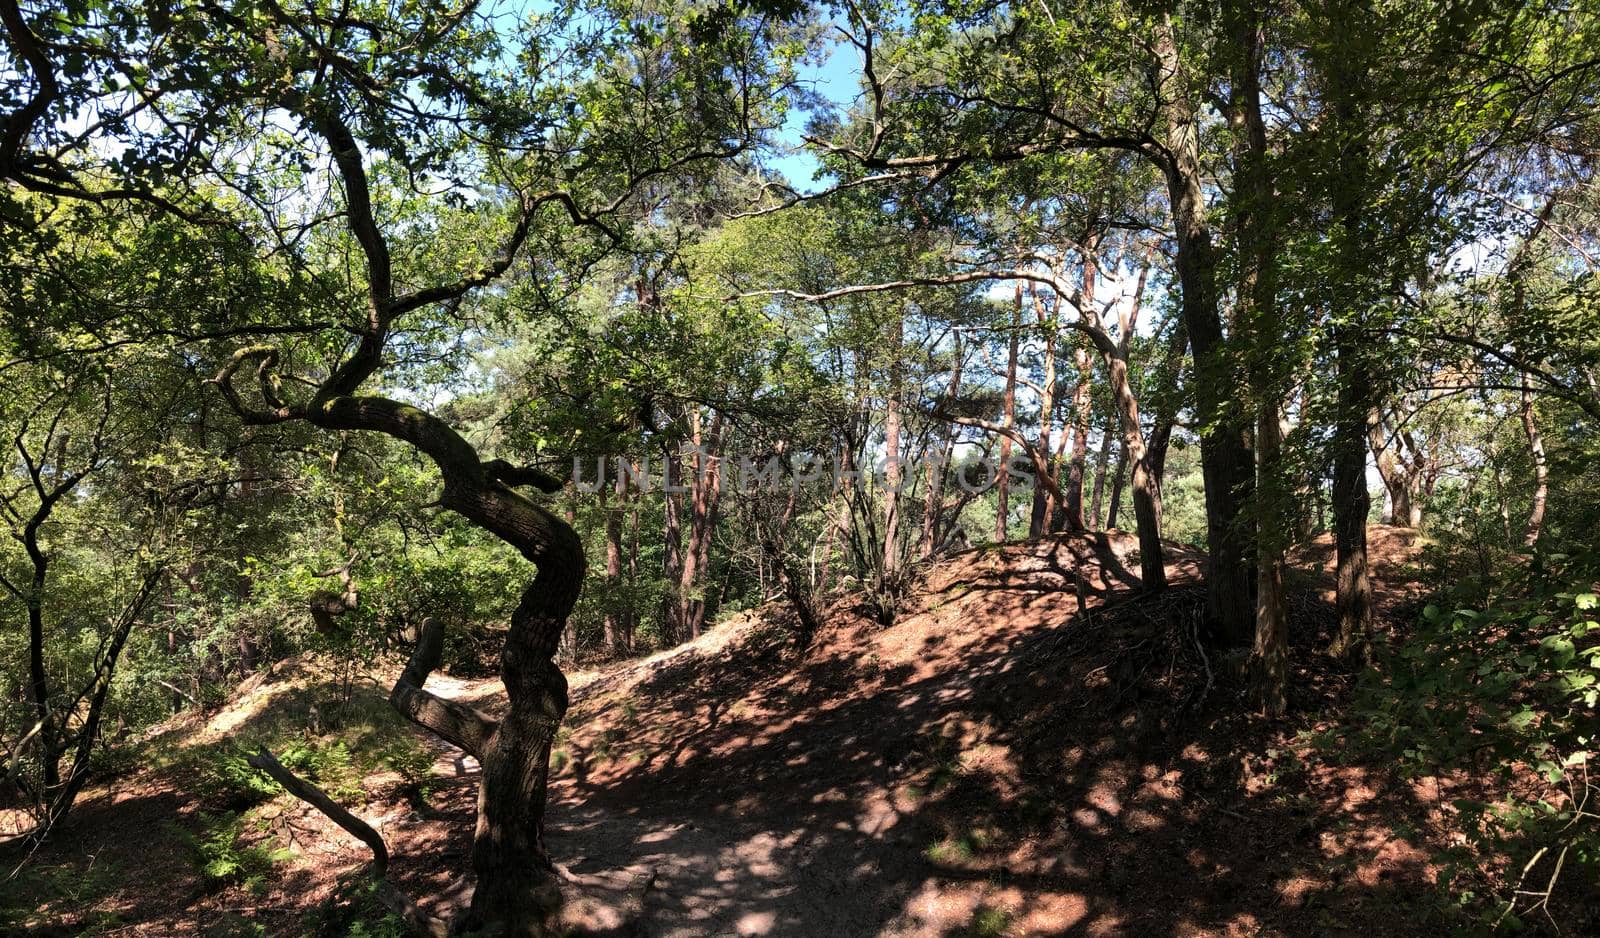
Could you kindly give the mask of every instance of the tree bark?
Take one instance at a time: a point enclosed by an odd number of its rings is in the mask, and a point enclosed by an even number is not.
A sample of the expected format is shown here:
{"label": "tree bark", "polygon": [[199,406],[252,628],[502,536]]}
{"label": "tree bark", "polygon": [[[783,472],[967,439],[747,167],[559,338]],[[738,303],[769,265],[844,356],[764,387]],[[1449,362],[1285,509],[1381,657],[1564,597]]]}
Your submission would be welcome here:
{"label": "tree bark", "polygon": [[[1338,657],[1368,652],[1373,622],[1373,594],[1368,569],[1367,522],[1371,500],[1366,483],[1366,422],[1379,400],[1358,314],[1353,321],[1340,323],[1331,330],[1336,372],[1334,427],[1331,442],[1333,469],[1331,494],[1336,563],[1336,605],[1338,632],[1328,651]],[[1361,272],[1370,265],[1360,248],[1366,240],[1362,231],[1369,171],[1367,141],[1357,122],[1366,104],[1362,91],[1364,65],[1337,55],[1328,76],[1333,125],[1328,132],[1338,135],[1344,164],[1343,178],[1332,194],[1336,241],[1342,248],[1341,267],[1348,278],[1352,304],[1363,303]]]}
{"label": "tree bark", "polygon": [[[1003,425],[1008,431],[1015,426],[1015,410],[1019,337],[1023,296],[1023,285],[1019,280],[1015,287],[1014,306],[1008,344],[1008,352],[1004,390]],[[1001,433],[1000,438],[999,462],[1002,468],[997,485],[997,507],[995,541],[1002,544],[1007,541],[1009,508],[1009,466],[1012,453],[1012,440],[1009,433]]]}
{"label": "tree bark", "polygon": [[1379,475],[1388,496],[1388,511],[1385,517],[1387,523],[1403,527],[1416,527],[1421,522],[1421,508],[1419,501],[1422,475],[1427,462],[1417,451],[1401,452],[1400,459],[1394,454],[1412,437],[1399,431],[1387,435],[1381,408],[1373,407],[1369,418],[1368,427],[1369,443]]}
{"label": "tree bark", "polygon": [[1524,535],[1523,543],[1526,548],[1533,549],[1540,539],[1545,514],[1548,489],[1548,469],[1544,444],[1537,424],[1530,378],[1524,371],[1521,376],[1520,403],[1520,414],[1525,433],[1528,438],[1534,471],[1534,486],[1529,514]]}
{"label": "tree bark", "polygon": [[682,580],[684,567],[682,522],[683,488],[683,467],[678,442],[670,441],[663,446],[663,578],[669,586],[669,594],[662,602],[662,625],[666,644],[673,645],[684,640],[686,632],[680,612],[682,603],[676,593]]}
{"label": "tree bark", "polygon": [[714,535],[721,494],[721,459],[724,418],[720,412],[714,416],[708,430],[703,428],[700,414],[697,408],[691,412],[691,433],[695,449],[690,484],[690,527],[688,544],[683,557],[683,570],[679,588],[680,604],[679,619],[687,637],[692,638],[701,635],[707,614],[704,581],[709,571],[710,552]]}
{"label": "tree bark", "polygon": [[1329,651],[1337,657],[1365,648],[1372,629],[1372,595],[1368,569],[1366,527],[1371,501],[1366,484],[1366,423],[1371,409],[1364,355],[1349,327],[1340,326],[1333,333],[1338,367],[1334,432],[1331,443],[1333,450],[1332,508],[1336,561],[1336,607],[1339,631]]}
{"label": "tree bark", "polygon": [[1055,358],[1056,328],[1053,319],[1046,315],[1043,304],[1036,289],[1032,291],[1037,320],[1042,328],[1044,341],[1043,358],[1043,379],[1040,385],[1040,407],[1037,449],[1045,458],[1045,473],[1049,478],[1049,484],[1035,484],[1029,534],[1030,538],[1038,538],[1047,532],[1053,507],[1059,499],[1058,466],[1052,458],[1051,440],[1055,404],[1056,362]]}
{"label": "tree bark", "polygon": [[1244,511],[1253,480],[1254,461],[1237,407],[1240,385],[1224,334],[1216,280],[1217,259],[1205,199],[1204,175],[1199,156],[1199,119],[1188,88],[1188,75],[1180,56],[1170,16],[1164,14],[1157,23],[1155,48],[1167,155],[1158,161],[1165,175],[1177,246],[1177,272],[1181,293],[1180,306],[1194,360],[1195,405],[1201,425],[1207,428],[1201,438],[1201,460],[1205,485],[1208,550],[1206,569],[1207,613],[1212,641],[1224,647],[1250,647],[1254,634],[1254,575],[1250,523]]}
{"label": "tree bark", "polygon": [[886,406],[885,420],[884,523],[881,568],[885,577],[892,577],[900,567],[899,527],[900,517],[900,490],[902,477],[900,461],[901,431],[901,387],[902,375],[900,362],[904,323],[902,316],[897,313],[894,318],[888,341],[892,357],[889,372],[889,385],[885,396]]}
{"label": "tree bark", "polygon": [[605,536],[606,558],[605,566],[606,598],[606,609],[603,621],[603,640],[607,654],[614,656],[623,652],[624,612],[617,600],[622,593],[623,543],[623,520],[627,490],[626,478],[619,472],[613,486],[614,501],[610,504],[601,503],[605,514]]}
{"label": "tree bark", "polygon": [[1092,388],[1092,360],[1088,349],[1075,349],[1074,356],[1078,377],[1071,404],[1073,418],[1071,452],[1067,470],[1068,478],[1064,486],[1065,502],[1064,528],[1075,533],[1086,530],[1083,493],[1086,477],[1088,434],[1093,401]]}
{"label": "tree bark", "polygon": [[[951,427],[947,425],[943,429],[938,457],[926,467],[922,533],[919,545],[919,557],[924,560],[932,556],[943,538],[944,481],[954,450],[955,436]],[[960,333],[956,333],[950,377],[945,394],[946,405],[956,400],[959,394],[964,364]],[[1005,475],[1002,471],[1000,485],[1004,482]],[[1003,527],[1003,522],[998,522],[998,526]]]}
{"label": "tree bark", "polygon": [[[1074,348],[1074,362],[1077,373],[1077,381],[1071,401],[1072,441],[1067,483],[1063,486],[1065,497],[1064,525],[1067,531],[1080,532],[1085,530],[1083,494],[1087,456],[1087,438],[1093,402],[1092,389],[1093,366],[1089,348]],[[1098,254],[1102,236],[1096,231],[1084,239],[1081,261],[1081,283],[1078,304],[1081,312],[1097,317],[1096,298],[1099,275]]]}
{"label": "tree bark", "polygon": [[1284,518],[1281,411],[1285,380],[1278,351],[1284,330],[1276,300],[1277,227],[1273,215],[1275,203],[1261,102],[1260,74],[1264,27],[1263,14],[1247,2],[1227,10],[1232,23],[1234,64],[1229,118],[1235,133],[1236,212],[1239,272],[1237,289],[1238,323],[1252,338],[1250,375],[1256,412],[1255,445],[1256,572],[1255,629],[1251,660],[1257,700],[1268,716],[1281,716],[1287,708],[1287,618],[1284,601],[1283,572],[1288,526]]}

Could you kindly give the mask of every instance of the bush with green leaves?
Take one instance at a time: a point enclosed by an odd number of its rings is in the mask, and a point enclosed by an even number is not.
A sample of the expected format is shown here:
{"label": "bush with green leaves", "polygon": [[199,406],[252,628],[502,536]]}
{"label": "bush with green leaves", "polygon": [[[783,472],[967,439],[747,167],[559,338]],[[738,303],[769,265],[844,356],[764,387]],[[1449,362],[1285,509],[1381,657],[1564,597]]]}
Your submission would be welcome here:
{"label": "bush with green leaves", "polygon": [[249,765],[247,753],[234,746],[206,746],[184,751],[177,759],[177,768],[193,780],[192,791],[206,804],[228,812],[236,812],[270,800],[284,790],[267,774]]}
{"label": "bush with green leaves", "polygon": [[[1379,665],[1362,684],[1349,734],[1336,741],[1351,752],[1388,761],[1408,778],[1453,775],[1469,784],[1453,805],[1462,840],[1440,851],[1441,880],[1488,923],[1515,923],[1532,912],[1544,914],[1562,889],[1587,889],[1600,865],[1600,780],[1595,771],[1600,741],[1600,623],[1600,600],[1593,591],[1597,558],[1548,555],[1527,574],[1503,566],[1497,593],[1484,593],[1478,580],[1465,581],[1427,606],[1412,635],[1393,645],[1379,644]],[[1490,891],[1493,901],[1480,901],[1483,887]]]}
{"label": "bush with green leaves", "polygon": [[215,888],[240,883],[253,891],[260,891],[275,866],[293,857],[293,851],[264,844],[249,845],[242,842],[244,816],[229,811],[219,815],[200,813],[205,830],[191,838],[198,870],[209,885]]}

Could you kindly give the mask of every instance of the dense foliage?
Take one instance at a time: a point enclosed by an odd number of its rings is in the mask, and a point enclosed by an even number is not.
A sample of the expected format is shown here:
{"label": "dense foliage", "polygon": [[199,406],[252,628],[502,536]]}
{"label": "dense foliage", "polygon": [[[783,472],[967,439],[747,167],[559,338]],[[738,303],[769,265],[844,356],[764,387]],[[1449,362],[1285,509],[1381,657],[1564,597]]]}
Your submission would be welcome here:
{"label": "dense foliage", "polygon": [[[889,625],[923,563],[964,546],[1121,527],[1136,534],[1143,588],[1160,591],[1173,542],[1207,550],[1205,641],[1250,678],[1237,704],[1281,716],[1289,702],[1285,561],[1293,547],[1327,536],[1336,552],[1338,632],[1327,652],[1363,671],[1356,750],[1416,773],[1493,776],[1456,804],[1467,845],[1448,867],[1461,889],[1488,890],[1487,920],[1530,913],[1513,884],[1600,863],[1588,771],[1596,740],[1597,308],[1600,13],[1581,2],[928,3],[646,2],[498,6],[258,1],[179,5],[0,0],[0,438],[7,450],[0,488],[0,659],[7,796],[49,833],[111,748],[177,712],[213,707],[248,678],[296,658],[331,662],[348,684],[376,661],[398,665],[442,625],[446,671],[506,674],[515,716],[479,743],[522,760],[514,828],[540,830],[549,746],[567,699],[558,668],[675,646],[737,611],[776,602],[803,648],[843,594]],[[1438,545],[1423,580],[1439,593],[1411,629],[1378,629],[1367,571],[1369,523],[1418,529]],[[273,857],[238,845],[238,818],[221,813],[199,849],[211,878],[247,880],[269,873]],[[475,924],[551,911],[543,880],[481,890]],[[323,740],[281,762],[336,791],[351,755]],[[233,752],[220,763],[242,787],[273,785]],[[831,98],[811,86],[843,62],[852,87]]]}

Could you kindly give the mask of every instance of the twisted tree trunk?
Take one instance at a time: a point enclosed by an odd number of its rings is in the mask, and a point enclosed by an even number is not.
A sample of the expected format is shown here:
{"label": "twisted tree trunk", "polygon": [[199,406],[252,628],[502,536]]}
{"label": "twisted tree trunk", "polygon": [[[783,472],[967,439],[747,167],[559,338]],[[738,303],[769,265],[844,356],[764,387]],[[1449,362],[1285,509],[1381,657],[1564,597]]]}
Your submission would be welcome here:
{"label": "twisted tree trunk", "polygon": [[411,406],[375,397],[344,396],[329,399],[308,407],[307,420],[326,429],[378,431],[412,444],[432,459],[445,481],[440,503],[517,548],[538,570],[513,613],[501,658],[501,676],[510,702],[505,718],[496,724],[462,705],[441,699],[422,688],[428,674],[437,663],[437,653],[416,656],[390,700],[409,719],[477,757],[482,768],[472,862],[477,879],[471,904],[459,930],[542,936],[560,906],[560,883],[544,845],[544,814],[551,742],[568,706],[567,681],[554,660],[567,619],[580,592],[585,566],[583,548],[575,531],[559,517],[515,492],[512,485],[533,483],[549,491],[558,487],[550,477],[517,469],[501,461],[481,462],[472,446],[440,419]]}
{"label": "twisted tree trunk", "polygon": [[[367,307],[353,350],[304,402],[291,402],[283,396],[276,347],[256,346],[238,349],[211,381],[248,425],[302,421],[326,430],[377,432],[410,445],[433,462],[443,479],[439,503],[516,548],[537,570],[514,611],[501,656],[501,676],[509,699],[504,718],[497,723],[470,708],[435,696],[422,686],[438,660],[439,628],[427,629],[390,700],[409,719],[478,758],[481,769],[472,862],[477,881],[470,905],[454,924],[454,931],[541,937],[560,933],[561,881],[544,846],[544,820],[551,742],[568,706],[567,681],[555,661],[568,617],[580,593],[585,569],[584,547],[570,524],[514,490],[524,484],[555,492],[563,483],[548,474],[497,460],[483,461],[473,446],[440,417],[407,404],[359,392],[379,369],[395,323],[407,313],[431,304],[456,299],[506,273],[527,235],[538,201],[524,201],[513,233],[493,260],[454,282],[398,294],[388,244],[374,217],[367,174],[358,145],[339,115],[324,105],[295,99],[288,102],[326,142],[343,187],[348,228],[366,260]],[[233,385],[240,368],[253,361],[260,403],[246,400]]]}

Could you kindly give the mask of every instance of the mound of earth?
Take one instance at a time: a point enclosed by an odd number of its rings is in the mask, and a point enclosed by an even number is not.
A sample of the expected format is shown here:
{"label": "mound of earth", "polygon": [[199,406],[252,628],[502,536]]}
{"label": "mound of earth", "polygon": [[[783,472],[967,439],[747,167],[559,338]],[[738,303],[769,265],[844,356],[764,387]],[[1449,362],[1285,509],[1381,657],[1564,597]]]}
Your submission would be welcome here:
{"label": "mound of earth", "polygon": [[[780,603],[731,619],[687,646],[573,677],[573,707],[556,745],[548,840],[553,856],[575,875],[645,882],[643,920],[650,936],[916,936],[1418,934],[1418,896],[1433,888],[1424,850],[1395,834],[1436,812],[1450,794],[1392,785],[1362,769],[1319,767],[1296,747],[1295,735],[1349,688],[1351,677],[1315,654],[1332,622],[1323,595],[1332,573],[1315,543],[1296,557],[1294,722],[1270,724],[1243,713],[1234,662],[1208,658],[1196,635],[1203,603],[1198,553],[1171,545],[1168,592],[1136,599],[1138,556],[1132,536],[1115,531],[964,551],[932,565],[892,627],[881,627],[845,596],[826,610],[826,626],[804,653],[791,648],[789,613]],[[201,893],[180,862],[145,866],[92,910],[71,910],[78,925],[99,914],[125,934],[204,934],[235,918],[280,935],[302,934],[304,913],[365,861],[364,851],[303,806],[282,799],[270,836],[301,854],[260,892]],[[419,801],[379,776],[365,780],[356,809],[387,837],[399,885],[435,904],[461,901],[474,813],[477,764],[430,739],[437,752],[431,794]],[[101,856],[119,871],[199,810],[182,777],[144,769],[95,793],[33,861],[46,868],[83,869]],[[1374,574],[1381,595],[1408,596],[1411,540],[1379,529]],[[202,724],[186,723],[183,732],[209,740],[236,730],[284,691],[267,681]],[[434,692],[492,708],[498,684],[434,676]],[[378,702],[389,675],[375,675],[362,692]]]}

